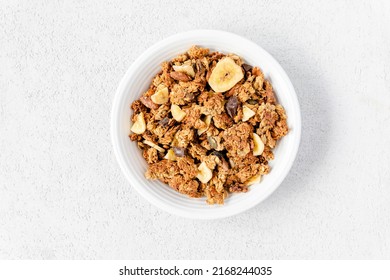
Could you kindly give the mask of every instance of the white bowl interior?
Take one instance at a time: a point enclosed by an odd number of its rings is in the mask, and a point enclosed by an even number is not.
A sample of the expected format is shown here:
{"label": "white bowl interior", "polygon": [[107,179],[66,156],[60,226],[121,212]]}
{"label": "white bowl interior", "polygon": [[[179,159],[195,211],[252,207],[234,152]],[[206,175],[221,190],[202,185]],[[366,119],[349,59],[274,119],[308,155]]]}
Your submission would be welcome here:
{"label": "white bowl interior", "polygon": [[[278,187],[289,171],[295,158],[300,139],[301,124],[299,106],[295,92],[287,76],[281,67],[270,55],[257,45],[250,41],[237,35],[225,32],[208,30],[200,30],[180,34],[170,37],[154,45],[139,57],[130,68],[119,85],[113,105],[112,118],[112,134],[114,150],[121,168],[132,186],[153,204],[171,213],[190,218],[206,219],[219,218],[236,214],[248,209],[265,199]],[[143,158],[135,142],[129,140],[131,110],[130,105],[134,100],[138,99],[149,86],[153,77],[159,72],[161,62],[169,60],[188,49],[193,45],[197,45],[226,53],[235,53],[244,59],[248,64],[260,67],[264,73],[265,77],[270,80],[273,86],[278,100],[285,108],[288,118],[288,125],[290,130],[287,136],[281,139],[274,150],[275,160],[270,162],[271,172],[263,177],[260,183],[250,187],[250,192],[232,195],[226,200],[224,205],[207,205],[204,198],[200,199],[189,198],[175,191],[168,186],[158,181],[150,181],[143,178],[147,168],[147,164]]]}

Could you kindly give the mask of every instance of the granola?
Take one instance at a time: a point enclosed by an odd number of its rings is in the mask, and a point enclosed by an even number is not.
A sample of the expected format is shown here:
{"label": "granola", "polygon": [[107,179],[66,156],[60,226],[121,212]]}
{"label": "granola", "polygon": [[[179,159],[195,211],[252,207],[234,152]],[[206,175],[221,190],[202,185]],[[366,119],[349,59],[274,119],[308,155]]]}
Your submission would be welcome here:
{"label": "granola", "polygon": [[147,179],[159,180],[180,193],[196,198],[205,196],[208,204],[222,204],[231,192],[247,192],[250,185],[260,182],[262,176],[270,172],[268,161],[274,158],[272,150],[280,139],[288,133],[287,118],[284,108],[278,103],[271,84],[264,76],[260,68],[244,64],[243,59],[235,55],[209,51],[209,49],[193,46],[186,52],[169,61],[162,64],[160,73],[155,76],[148,90],[137,100],[131,104],[132,112],[130,141],[136,141],[149,167],[145,175]]}

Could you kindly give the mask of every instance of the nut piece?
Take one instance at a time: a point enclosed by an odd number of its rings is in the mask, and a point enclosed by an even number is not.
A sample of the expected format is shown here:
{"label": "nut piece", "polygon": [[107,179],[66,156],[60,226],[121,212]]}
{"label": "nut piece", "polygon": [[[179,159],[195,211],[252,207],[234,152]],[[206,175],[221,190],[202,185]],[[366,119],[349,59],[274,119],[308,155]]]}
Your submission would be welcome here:
{"label": "nut piece", "polygon": [[262,154],[264,150],[264,144],[261,139],[259,135],[255,133],[253,133],[253,137],[254,145],[253,154],[254,156],[258,156]]}
{"label": "nut piece", "polygon": [[211,180],[212,176],[212,171],[207,167],[206,163],[202,162],[199,166],[198,169],[198,173],[196,177],[197,178],[203,183],[206,183]]}
{"label": "nut piece", "polygon": [[258,183],[260,183],[261,178],[261,174],[257,174],[259,175],[255,175],[247,180],[245,183],[246,186],[252,185]]}
{"label": "nut piece", "polygon": [[243,116],[242,121],[244,122],[248,120],[255,115],[255,112],[248,107],[244,105],[243,106]]}
{"label": "nut piece", "polygon": [[181,72],[186,74],[192,77],[195,77],[195,73],[193,68],[192,65],[186,64],[182,64],[184,65],[176,66],[178,65],[173,65],[173,69],[177,72]]}
{"label": "nut piece", "polygon": [[211,148],[212,149],[216,149],[218,148],[218,144],[214,137],[210,136],[208,136],[207,139]]}
{"label": "nut piece", "polygon": [[208,81],[211,88],[216,92],[226,92],[239,82],[244,76],[242,68],[238,65],[237,65],[233,59],[229,57],[225,57],[218,62],[212,72]]}
{"label": "nut piece", "polygon": [[165,152],[165,150],[152,142],[148,140],[144,140],[143,143],[148,145],[154,148],[158,151],[161,152]]}
{"label": "nut piece", "polygon": [[146,125],[143,112],[142,112],[138,114],[136,120],[132,126],[131,129],[131,131],[137,134],[141,134],[145,132],[146,128]]}
{"label": "nut piece", "polygon": [[175,71],[170,73],[171,78],[172,78],[179,81],[187,82],[191,80],[190,77],[186,74],[182,72]]}
{"label": "nut piece", "polygon": [[155,110],[159,108],[159,105],[154,103],[150,98],[151,97],[143,96],[140,99],[141,103],[142,103],[148,108]]}
{"label": "nut piece", "polygon": [[158,87],[155,93],[151,96],[151,100],[156,104],[160,104],[160,105],[165,103],[168,102],[169,98],[169,92],[167,87],[163,86],[162,87]]}
{"label": "nut piece", "polygon": [[206,131],[207,131],[210,125],[212,117],[213,116],[209,115],[205,118],[204,122],[206,125],[206,127],[201,129],[198,129],[197,133],[199,134],[197,135],[200,135],[204,133]]}
{"label": "nut piece", "polygon": [[186,115],[186,113],[177,105],[176,104],[172,104],[171,107],[171,112],[173,117],[176,121],[181,122],[183,120]]}
{"label": "nut piece", "polygon": [[177,159],[175,154],[173,150],[174,149],[170,149],[164,157],[164,159],[167,159],[172,161],[176,161]]}

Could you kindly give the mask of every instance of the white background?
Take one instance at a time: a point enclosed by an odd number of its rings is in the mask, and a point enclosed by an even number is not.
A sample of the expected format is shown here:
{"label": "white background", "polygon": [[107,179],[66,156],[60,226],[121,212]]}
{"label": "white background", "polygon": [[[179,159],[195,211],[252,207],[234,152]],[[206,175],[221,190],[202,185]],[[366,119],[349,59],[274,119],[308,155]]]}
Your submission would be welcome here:
{"label": "white background", "polygon": [[[0,258],[79,259],[136,259],[165,258],[169,259],[314,258],[357,259],[390,258],[390,1],[127,1],[30,1],[0,0]],[[244,214],[218,221],[194,221],[172,216],[153,207],[136,193],[122,175],[115,161],[110,141],[110,115],[111,103],[118,83],[135,58],[155,42],[175,33],[198,28],[221,29],[242,35],[258,43],[277,59],[290,77],[296,89],[301,105],[303,124],[302,142],[297,159],[290,173],[280,187],[268,200]]]}
{"label": "white background", "polygon": [[[56,280],[82,279],[104,280],[133,279],[198,279],[237,279],[298,280],[327,280],[336,278],[342,279],[367,280],[365,279],[386,280],[390,279],[389,260],[288,260],[215,260],[211,261],[207,260],[92,260],[56,260],[52,261],[20,260],[16,261],[0,260],[0,276],[8,280],[23,280],[27,279],[46,280],[52,280],[54,275]],[[178,275],[172,276],[157,276],[155,272],[148,271],[148,277],[138,269],[138,277],[134,271],[138,268],[149,269],[166,269],[173,272],[176,265]],[[230,269],[233,267],[247,268],[249,274],[245,274],[245,270],[241,268],[241,276],[238,269]],[[260,271],[266,272],[269,266],[271,274],[259,275]],[[265,269],[256,269],[251,270],[251,267],[265,267]],[[189,269],[193,269],[189,277]],[[222,267],[222,274],[218,268]],[[214,271],[217,276],[213,276]],[[125,266],[127,270],[125,275]],[[122,270],[123,274],[119,275]]]}

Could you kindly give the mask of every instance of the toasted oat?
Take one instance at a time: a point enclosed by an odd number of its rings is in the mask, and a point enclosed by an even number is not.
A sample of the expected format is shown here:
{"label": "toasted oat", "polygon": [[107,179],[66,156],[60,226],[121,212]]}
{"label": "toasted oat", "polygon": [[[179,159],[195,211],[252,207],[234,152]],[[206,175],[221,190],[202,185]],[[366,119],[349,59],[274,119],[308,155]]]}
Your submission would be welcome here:
{"label": "toasted oat", "polygon": [[[272,86],[259,68],[248,65],[238,55],[213,52],[194,45],[185,53],[179,55],[171,61],[162,63],[160,73],[155,76],[148,90],[137,100],[131,104],[132,113],[131,120],[134,124],[142,115],[147,129],[135,129],[136,133],[129,135],[130,140],[136,142],[149,166],[145,175],[147,179],[159,180],[179,192],[194,198],[205,196],[208,204],[223,204],[229,193],[240,192],[247,192],[250,185],[260,181],[260,177],[270,172],[268,161],[274,158],[272,150],[280,139],[288,133],[287,117],[284,108],[278,103]],[[220,60],[227,57],[240,67],[235,70],[244,73],[244,78],[225,92],[213,92],[208,83],[211,74]],[[229,80],[229,69],[218,68],[224,80]],[[214,73],[212,82],[216,82]]]}

